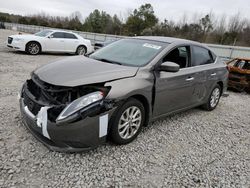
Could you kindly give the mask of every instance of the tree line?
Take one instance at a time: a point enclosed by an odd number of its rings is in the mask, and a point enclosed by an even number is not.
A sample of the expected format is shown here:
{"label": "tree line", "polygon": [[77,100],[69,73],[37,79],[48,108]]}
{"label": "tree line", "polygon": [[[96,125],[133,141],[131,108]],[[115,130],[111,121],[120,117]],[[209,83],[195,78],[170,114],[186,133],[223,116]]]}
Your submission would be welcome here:
{"label": "tree line", "polygon": [[83,19],[80,12],[73,12],[69,17],[50,16],[43,13],[26,16],[16,15],[5,13],[0,13],[0,22],[10,22],[24,24],[35,25],[58,28],[75,30],[89,32],[109,34],[132,36],[139,35],[165,36],[183,38],[206,43],[210,43],[228,45],[250,46],[250,23],[248,19],[243,19],[239,13],[229,17],[225,15],[218,17],[211,13],[204,15],[194,15],[192,20],[188,20],[187,15],[184,14],[182,18],[176,21],[167,19],[161,20],[156,16],[152,4],[144,4],[128,13],[128,14],[124,20],[116,14],[112,16],[105,11],[95,10],[88,15],[85,19]]}

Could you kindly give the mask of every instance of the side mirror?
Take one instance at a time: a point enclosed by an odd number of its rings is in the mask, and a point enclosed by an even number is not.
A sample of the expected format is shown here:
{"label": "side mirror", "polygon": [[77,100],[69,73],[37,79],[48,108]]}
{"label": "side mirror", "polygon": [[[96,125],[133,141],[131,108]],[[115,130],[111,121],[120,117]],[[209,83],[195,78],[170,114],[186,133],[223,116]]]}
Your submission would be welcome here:
{"label": "side mirror", "polygon": [[172,72],[178,72],[180,68],[181,67],[177,64],[173,62],[165,62],[161,64],[158,69],[159,71]]}
{"label": "side mirror", "polygon": [[49,39],[53,38],[53,35],[49,35],[48,37]]}

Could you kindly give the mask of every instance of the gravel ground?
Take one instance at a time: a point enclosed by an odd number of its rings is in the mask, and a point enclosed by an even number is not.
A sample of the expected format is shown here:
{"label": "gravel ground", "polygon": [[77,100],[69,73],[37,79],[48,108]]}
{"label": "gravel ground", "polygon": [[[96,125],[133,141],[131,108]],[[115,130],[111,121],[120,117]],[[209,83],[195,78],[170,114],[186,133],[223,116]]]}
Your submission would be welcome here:
{"label": "gravel ground", "polygon": [[6,48],[4,43],[8,35],[16,32],[6,30],[0,30],[0,156],[0,187],[250,187],[250,95],[243,93],[237,93],[229,92],[229,97],[222,98],[218,108],[210,113],[199,109],[193,109],[155,122],[145,129],[133,143],[123,146],[116,146],[109,143],[87,153],[73,154],[58,153],[50,151],[33,137],[21,123],[17,98],[17,93],[21,85],[29,76],[31,71],[42,65],[59,58],[63,58],[67,55],[52,55],[44,54],[37,56],[30,56],[23,53],[11,52]]}

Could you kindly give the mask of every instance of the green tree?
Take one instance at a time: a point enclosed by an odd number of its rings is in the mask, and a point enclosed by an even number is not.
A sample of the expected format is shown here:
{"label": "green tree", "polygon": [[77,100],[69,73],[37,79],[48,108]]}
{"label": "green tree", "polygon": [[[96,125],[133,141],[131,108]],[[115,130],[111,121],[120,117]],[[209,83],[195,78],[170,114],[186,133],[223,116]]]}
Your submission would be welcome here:
{"label": "green tree", "polygon": [[89,32],[93,32],[100,33],[102,32],[102,25],[101,21],[102,23],[101,15],[100,11],[96,9],[97,10],[95,10],[91,13],[90,14],[85,20],[84,25],[84,30]]}
{"label": "green tree", "polygon": [[102,25],[101,29],[102,33],[106,34],[110,33],[111,35],[113,32],[113,27],[112,29],[113,25],[113,22],[112,17],[108,14],[106,12],[102,11],[101,14],[101,25]]}
{"label": "green tree", "polygon": [[82,24],[80,20],[82,19],[82,17],[80,13],[80,12],[77,11],[77,12],[72,13],[69,18],[68,27],[68,29],[78,30],[82,30]]}
{"label": "green tree", "polygon": [[112,19],[113,21],[113,27],[112,25],[113,30],[112,34],[119,35],[121,35],[122,27],[122,22],[121,21],[116,14],[115,14]]}
{"label": "green tree", "polygon": [[24,17],[22,17],[18,19],[18,23],[23,24],[28,24],[28,20]]}
{"label": "green tree", "polygon": [[151,4],[145,4],[141,6],[140,6],[138,10],[136,8],[133,12],[128,18],[126,23],[126,27],[129,34],[131,35],[136,34],[134,35],[138,35],[142,34],[143,30],[148,29],[150,29],[158,23],[158,18],[155,16],[153,8]]}
{"label": "green tree", "polygon": [[36,17],[32,17],[29,21],[29,24],[32,25],[38,25],[38,22]]}
{"label": "green tree", "polygon": [[138,13],[139,17],[143,20],[144,27],[147,28],[151,28],[156,25],[157,21],[158,23],[158,18],[154,15],[154,11],[152,5],[150,4],[144,4],[146,5],[142,5],[139,9]]}

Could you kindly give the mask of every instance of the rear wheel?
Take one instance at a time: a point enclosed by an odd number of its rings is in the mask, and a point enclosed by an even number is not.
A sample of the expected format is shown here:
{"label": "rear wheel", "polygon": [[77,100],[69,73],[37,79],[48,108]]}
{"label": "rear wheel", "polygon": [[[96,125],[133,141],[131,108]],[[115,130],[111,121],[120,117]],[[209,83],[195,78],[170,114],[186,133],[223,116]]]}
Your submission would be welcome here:
{"label": "rear wheel", "polygon": [[87,51],[85,46],[79,46],[76,51],[76,55],[85,55]]}
{"label": "rear wheel", "polygon": [[135,139],[141,131],[143,125],[145,120],[145,112],[143,104],[139,101],[135,99],[131,98],[126,102],[115,112],[113,120],[111,124],[110,136],[112,141],[117,144],[125,144],[129,143]]}
{"label": "rear wheel", "polygon": [[222,91],[221,87],[217,84],[212,91],[210,95],[208,100],[207,101],[202,107],[206,110],[210,111],[214,110],[217,106],[219,102],[221,95]]}
{"label": "rear wheel", "polygon": [[40,43],[34,42],[29,42],[26,47],[26,52],[32,55],[36,55],[40,53],[41,52],[41,48],[39,44]]}

